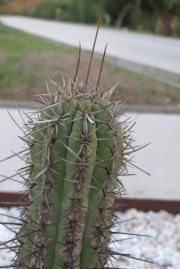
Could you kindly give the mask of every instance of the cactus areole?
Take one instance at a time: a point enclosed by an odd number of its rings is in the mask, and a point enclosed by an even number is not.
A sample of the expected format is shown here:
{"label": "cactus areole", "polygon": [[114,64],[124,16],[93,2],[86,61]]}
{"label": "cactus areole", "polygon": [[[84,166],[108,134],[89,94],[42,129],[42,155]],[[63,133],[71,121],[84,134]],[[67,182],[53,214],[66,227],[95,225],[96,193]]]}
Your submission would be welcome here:
{"label": "cactus areole", "polygon": [[21,214],[22,227],[16,236],[19,246],[16,257],[13,263],[13,267],[24,269],[28,268],[35,269],[93,269],[108,268],[107,263],[113,254],[112,250],[109,246],[111,239],[112,228],[117,220],[114,211],[114,200],[117,195],[121,195],[125,190],[119,178],[124,172],[126,160],[125,155],[131,149],[129,131],[124,123],[120,123],[119,119],[121,115],[119,111],[121,99],[110,102],[109,99],[114,89],[106,89],[98,85],[104,60],[105,52],[104,53],[97,84],[93,86],[88,83],[91,59],[85,82],[80,84],[77,81],[77,76],[80,58],[80,52],[74,78],[72,79],[62,73],[61,84],[51,81],[51,87],[47,86],[48,94],[40,96],[41,104],[27,124],[27,133],[23,139],[29,147],[29,152],[27,156],[27,167],[29,175],[26,181],[28,189],[29,203]]}

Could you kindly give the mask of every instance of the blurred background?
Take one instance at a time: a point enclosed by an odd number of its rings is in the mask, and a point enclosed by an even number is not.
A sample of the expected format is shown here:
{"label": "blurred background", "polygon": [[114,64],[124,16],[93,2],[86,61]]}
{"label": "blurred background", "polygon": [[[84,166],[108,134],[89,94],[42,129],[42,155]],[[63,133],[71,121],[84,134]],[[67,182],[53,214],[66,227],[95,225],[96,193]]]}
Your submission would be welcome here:
{"label": "blurred background", "polygon": [[25,0],[0,0],[1,10],[1,14],[23,15],[41,18],[82,23],[87,23],[92,24],[96,23],[101,13],[104,24],[117,28],[121,27],[130,29],[134,31],[146,32],[170,36],[180,37],[180,0],[121,0],[118,1],[114,0],[101,0],[97,1],[91,0],[87,1],[81,0],[32,0],[31,1]]}
{"label": "blurred background", "polygon": [[[102,26],[111,29],[119,29],[123,31],[137,33],[149,33],[155,35],[167,36],[175,38],[180,37],[180,0],[121,0],[117,1],[113,0],[102,0],[98,1],[92,0],[87,1],[83,0],[18,0],[14,1],[8,0],[0,0],[0,15],[20,15],[38,18],[48,19],[58,21],[81,23],[96,25],[100,14],[102,17]],[[26,100],[39,90],[45,76],[49,75],[49,70],[54,70],[61,69],[71,75],[69,71],[70,63],[76,63],[77,50],[64,46],[46,42],[12,29],[0,24],[0,58],[2,66],[0,72],[0,99],[21,99]],[[104,83],[108,86],[116,83],[121,79],[121,85],[117,87],[117,90],[122,89],[124,98],[128,98],[128,103],[134,104],[173,105],[180,105],[179,87],[150,79],[146,76],[142,76],[134,72],[130,72],[125,69],[109,64],[104,67]],[[88,58],[83,54],[83,64],[86,65]],[[97,71],[96,66],[93,69],[95,75]],[[81,78],[81,69],[78,77]],[[106,74],[109,74],[108,78]]]}
{"label": "blurred background", "polygon": [[[113,0],[102,0],[98,1],[90,0],[89,1],[79,0],[0,0],[0,15],[4,15],[8,14],[15,15],[20,15],[53,20],[62,22],[71,22],[95,25],[100,15],[102,16],[102,27],[110,29],[118,29],[124,32],[143,33],[149,33],[155,35],[168,36],[174,38],[180,38],[180,0],[121,0],[117,1]],[[45,76],[49,75],[49,70],[62,70],[72,76],[72,65],[76,64],[77,51],[69,47],[53,43],[46,42],[12,29],[0,24],[0,59],[1,63],[0,78],[0,99],[14,99],[27,100],[27,98],[31,98],[33,94],[40,90]],[[118,85],[117,90],[121,89],[123,97],[128,99],[128,104],[175,105],[180,104],[179,87],[151,79],[147,76],[143,76],[127,70],[108,63],[104,68],[104,82],[107,86],[115,84],[121,79],[120,89]],[[82,59],[83,65],[86,65],[89,58],[84,53]],[[92,76],[97,73],[95,64]],[[82,69],[79,73],[79,78],[83,78]],[[112,40],[108,40],[109,44],[111,45]],[[132,38],[128,43],[133,42]],[[154,73],[157,73],[155,69]]]}

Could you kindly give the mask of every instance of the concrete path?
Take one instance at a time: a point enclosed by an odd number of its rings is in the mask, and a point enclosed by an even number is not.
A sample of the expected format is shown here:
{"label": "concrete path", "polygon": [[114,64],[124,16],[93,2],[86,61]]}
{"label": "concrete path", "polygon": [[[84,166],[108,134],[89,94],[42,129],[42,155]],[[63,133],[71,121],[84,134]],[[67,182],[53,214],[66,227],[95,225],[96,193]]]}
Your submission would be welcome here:
{"label": "concrete path", "polygon": [[[96,46],[96,52],[102,54],[102,53],[107,42],[108,43],[107,56],[115,63],[128,69],[143,73],[165,80],[169,81],[177,85],[180,85],[180,39],[161,37],[156,36],[117,30],[105,29],[102,27],[99,32],[98,40]],[[7,25],[27,32],[47,39],[77,47],[79,46],[79,39],[81,42],[82,48],[86,50],[91,50],[94,38],[96,27],[76,24],[29,18],[17,16],[0,16],[0,21]]]}
{"label": "concrete path", "polygon": [[[127,113],[128,117],[131,117],[130,121],[132,122],[136,121],[136,125],[134,126],[132,135],[136,140],[138,145],[144,145],[150,142],[152,143],[145,148],[134,154],[134,164],[151,173],[151,177],[134,168],[130,168],[128,172],[138,175],[122,178],[128,192],[128,198],[148,198],[161,199],[180,200],[180,193],[179,189],[180,183],[179,162],[180,158],[180,115],[172,114],[145,114]],[[5,108],[0,108],[0,124],[1,128],[0,137],[1,144],[0,159],[9,156],[12,152],[17,152],[23,149],[24,145],[22,141],[17,137],[22,135],[20,129],[15,125],[7,112]],[[14,158],[0,164],[0,180],[3,179],[3,175],[9,176],[15,174],[18,169],[24,166],[24,162],[16,158]],[[9,180],[3,183],[0,183],[0,191],[9,192],[16,192],[22,190],[23,185]],[[22,120],[17,110],[18,109],[9,109],[10,112],[14,119],[22,126]]]}

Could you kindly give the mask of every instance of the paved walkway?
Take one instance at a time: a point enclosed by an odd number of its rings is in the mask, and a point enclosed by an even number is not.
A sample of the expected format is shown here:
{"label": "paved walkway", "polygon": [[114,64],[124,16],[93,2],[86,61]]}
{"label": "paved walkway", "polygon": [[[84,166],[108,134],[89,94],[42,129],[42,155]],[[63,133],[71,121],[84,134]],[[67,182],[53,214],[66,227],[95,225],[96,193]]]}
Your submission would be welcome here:
{"label": "paved walkway", "polygon": [[[134,160],[136,165],[151,173],[151,176],[148,176],[137,169],[131,168],[129,173],[135,173],[138,175],[123,178],[124,185],[125,185],[129,194],[128,197],[135,198],[150,198],[161,199],[180,200],[180,193],[179,189],[180,183],[179,162],[180,158],[180,115],[172,114],[148,114],[150,113],[143,114],[129,113],[128,116],[132,118],[132,122],[136,121],[136,125],[134,126],[132,135],[136,140],[138,145],[144,145],[151,142],[151,144],[135,154]],[[13,123],[5,108],[0,108],[0,124],[1,128],[0,137],[1,144],[0,159],[10,155],[12,151],[17,152],[23,149],[23,142],[17,137],[22,134],[18,127]],[[15,173],[15,170],[24,166],[24,163],[17,158],[15,158],[0,164],[0,174],[3,175],[9,176]],[[0,183],[0,191],[10,192],[16,192],[22,189],[22,184],[17,183],[10,180],[4,183]],[[17,110],[15,109],[10,109],[11,114],[22,127],[22,120]],[[0,176],[1,180],[4,177]]]}
{"label": "paved walkway", "polygon": [[[125,67],[128,69],[148,74],[149,76],[153,76],[165,80],[169,81],[180,86],[180,39],[161,37],[156,36],[117,30],[108,29],[102,28],[100,29],[96,47],[96,52],[102,54],[106,43],[108,43],[107,56],[117,64]],[[53,21],[22,17],[18,16],[0,16],[0,21],[7,25],[27,32],[47,39],[77,47],[80,39],[82,48],[86,50],[91,50],[94,38],[96,27],[83,25]]]}

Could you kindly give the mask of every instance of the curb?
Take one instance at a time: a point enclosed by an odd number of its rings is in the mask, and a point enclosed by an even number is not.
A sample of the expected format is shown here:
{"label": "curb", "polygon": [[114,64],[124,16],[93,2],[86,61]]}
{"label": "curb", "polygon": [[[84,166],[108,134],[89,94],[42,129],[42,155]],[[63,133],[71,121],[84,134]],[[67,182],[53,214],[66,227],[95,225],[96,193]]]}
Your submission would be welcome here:
{"label": "curb", "polygon": [[[177,214],[180,213],[180,201],[168,200],[163,200],[143,199],[138,199],[118,198],[118,196],[115,200],[115,207],[114,207],[116,212],[120,211],[123,212],[131,208],[134,208],[140,211],[145,211],[143,212],[152,211],[157,212],[163,210],[173,214]],[[17,207],[25,205],[28,201],[26,197],[23,193],[10,193],[0,192],[0,207],[4,207],[9,208],[16,206]]]}
{"label": "curb", "polygon": [[120,67],[122,67],[128,70],[141,74],[143,74],[149,77],[154,78],[163,82],[166,82],[178,87],[180,86],[180,74],[178,73],[172,72],[164,69],[164,70],[153,66],[147,65],[144,64],[131,61],[116,57],[114,57],[109,55],[106,57],[107,61],[108,61]]}

